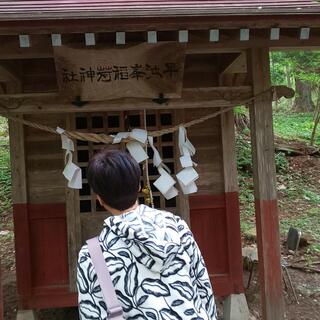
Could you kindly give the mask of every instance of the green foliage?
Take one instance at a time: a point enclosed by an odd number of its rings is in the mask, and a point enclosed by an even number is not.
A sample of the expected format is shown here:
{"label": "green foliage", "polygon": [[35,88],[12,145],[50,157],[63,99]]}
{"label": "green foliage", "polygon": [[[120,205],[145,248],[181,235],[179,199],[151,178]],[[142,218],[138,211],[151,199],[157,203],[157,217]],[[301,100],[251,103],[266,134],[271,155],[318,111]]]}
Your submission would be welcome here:
{"label": "green foliage", "polygon": [[288,161],[285,154],[282,152],[278,152],[276,153],[275,154],[275,159],[276,169],[277,173],[284,173],[288,171],[289,165]]}
{"label": "green foliage", "polygon": [[271,52],[270,56],[271,64],[271,80],[273,84],[284,85],[282,84],[288,85],[288,75],[292,81],[296,78],[300,79],[300,80],[309,82],[316,86],[320,86],[320,51],[280,51],[278,52]]}
{"label": "green foliage", "polygon": [[[320,207],[320,194],[318,193],[316,193],[310,190],[303,190],[303,197],[312,204],[319,205]],[[320,208],[319,211],[320,213]]]}
{"label": "green foliage", "polygon": [[[289,228],[292,227],[299,229],[302,233],[302,235],[307,234],[311,236],[314,240],[314,241],[309,248],[309,253],[311,254],[316,253],[320,253],[320,234],[318,230],[318,226],[320,225],[320,217],[319,213],[320,211],[319,206],[308,210],[305,214],[294,216],[289,218],[281,219],[280,222],[280,232],[284,234],[288,232]],[[319,200],[318,204],[320,203]]]}
{"label": "green foliage", "polygon": [[[295,113],[291,114],[285,113],[275,113],[273,121],[275,134],[280,137],[285,139],[298,140],[308,143],[310,139],[313,126],[313,118],[312,114],[308,113]],[[316,136],[315,143],[316,145],[320,145],[320,131]]]}
{"label": "green foliage", "polygon": [[271,81],[273,85],[288,85],[287,80],[288,80],[286,76],[288,71],[289,64],[287,63],[285,53],[283,52],[278,52],[272,51],[270,54],[270,65]]}
{"label": "green foliage", "polygon": [[234,114],[242,114],[247,115],[248,113],[247,108],[243,106],[238,106],[234,108]]}
{"label": "green foliage", "polygon": [[7,123],[6,119],[0,117],[0,213],[7,210],[11,207],[11,178],[10,161],[8,141],[8,130]]}
{"label": "green foliage", "polygon": [[[242,134],[238,134],[236,138],[237,165],[237,170],[251,175],[252,171],[252,162],[251,147],[251,143],[247,136]],[[275,157],[276,171],[284,173],[288,170],[288,162],[286,157],[284,153],[282,152],[278,152],[280,153],[275,153]]]}
{"label": "green foliage", "polygon": [[237,161],[237,165],[238,171],[246,172],[248,173],[252,171],[252,166],[251,147],[251,143],[249,139],[244,135],[240,134],[238,134],[236,138],[236,143]]}
{"label": "green foliage", "polygon": [[11,178],[10,165],[9,152],[8,147],[1,147],[0,156],[0,205],[1,209],[0,210],[3,211],[9,209],[11,205]]}
{"label": "green foliage", "polygon": [[7,119],[3,117],[0,116],[0,145],[2,145],[4,143],[8,143],[8,130]]}

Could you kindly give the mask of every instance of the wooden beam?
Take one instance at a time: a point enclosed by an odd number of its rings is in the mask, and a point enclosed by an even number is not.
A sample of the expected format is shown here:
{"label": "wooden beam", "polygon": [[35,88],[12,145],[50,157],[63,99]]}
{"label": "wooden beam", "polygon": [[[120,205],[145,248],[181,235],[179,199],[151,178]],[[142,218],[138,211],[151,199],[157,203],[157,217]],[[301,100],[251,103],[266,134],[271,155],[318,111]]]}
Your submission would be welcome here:
{"label": "wooden beam", "polygon": [[[275,162],[274,150],[274,140],[272,122],[272,98],[271,94],[266,94],[258,98],[250,107],[250,115],[252,146],[254,187],[258,251],[259,261],[259,269],[261,297],[263,316],[263,320],[280,320],[284,319],[284,310],[282,282],[280,243],[277,200]],[[253,94],[265,91],[270,87],[269,48],[256,48],[250,50],[248,54],[253,86]]]}
{"label": "wooden beam", "polygon": [[226,67],[220,74],[219,77],[219,82],[221,86],[225,86],[240,85],[244,84],[246,80],[247,66],[247,62],[246,53],[242,52],[228,65]]}
{"label": "wooden beam", "polygon": [[17,72],[12,71],[5,63],[0,63],[0,82],[14,82],[21,83],[21,81],[19,77],[16,73]]}
{"label": "wooden beam", "polygon": [[10,62],[3,62],[1,63],[0,64],[0,82],[4,82],[4,87],[7,94],[10,93],[20,92],[22,87],[22,83],[20,77],[16,69]]}
{"label": "wooden beam", "polygon": [[[255,47],[294,48],[307,47],[320,48],[320,33],[318,29],[312,29],[309,38],[304,38],[300,39],[299,34],[299,29],[281,29],[281,38],[277,40],[270,39],[270,30],[265,28],[265,34],[257,32],[253,32],[248,41],[241,41],[237,32],[231,35],[227,32],[231,30],[222,30],[212,29],[210,30],[194,31],[181,30],[180,34],[183,41],[188,41],[186,44],[186,54],[200,54],[220,52],[237,51],[239,52],[246,49]],[[42,35],[30,35],[31,47],[23,48],[19,48],[19,41],[17,37],[7,36],[0,36],[0,40],[6,44],[0,47],[0,60],[30,59],[53,58],[53,40],[50,34],[44,34]],[[116,44],[126,45],[125,32],[116,32]],[[64,41],[64,45],[75,45],[80,48],[85,48],[85,43],[81,41],[70,43],[67,37]],[[115,43],[99,43],[99,39],[97,36],[96,43],[97,46],[107,48],[113,48]],[[55,34],[55,45],[61,45],[61,34]],[[92,37],[93,33],[86,32]]]}
{"label": "wooden beam", "polygon": [[184,88],[181,99],[170,99],[167,103],[160,104],[150,99],[129,99],[113,100],[97,102],[91,102],[81,107],[77,107],[70,102],[66,102],[61,99],[57,93],[24,94],[8,95],[0,95],[0,103],[8,107],[17,107],[11,112],[18,113],[55,113],[60,112],[64,113],[85,112],[91,112],[104,110],[107,111],[132,110],[155,109],[174,109],[216,107],[229,107],[236,103],[235,99],[239,101],[250,98],[252,90],[250,86],[242,86],[238,87]]}
{"label": "wooden beam", "polygon": [[245,52],[243,52],[233,61],[223,70],[222,74],[233,73],[247,73],[247,60]]}

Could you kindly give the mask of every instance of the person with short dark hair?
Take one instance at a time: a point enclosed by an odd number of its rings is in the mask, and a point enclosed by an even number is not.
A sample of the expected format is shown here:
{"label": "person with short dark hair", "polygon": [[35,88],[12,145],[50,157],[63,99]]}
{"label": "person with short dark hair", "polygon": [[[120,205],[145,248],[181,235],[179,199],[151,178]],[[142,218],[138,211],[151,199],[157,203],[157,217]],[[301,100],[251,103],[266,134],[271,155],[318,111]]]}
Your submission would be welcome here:
{"label": "person with short dark hair", "polygon": [[139,165],[128,153],[114,149],[103,149],[103,150],[94,155],[90,162],[87,173],[88,183],[97,195],[98,200],[102,206],[105,206],[112,213],[109,209],[114,209],[120,211],[126,210],[126,211],[136,204],[140,185],[141,170]]}
{"label": "person with short dark hair", "polygon": [[[199,249],[186,223],[179,217],[168,212],[151,208],[145,205],[139,205],[137,200],[140,187],[140,178],[141,174],[139,164],[125,151],[105,149],[94,155],[90,161],[87,174],[88,182],[95,193],[100,204],[113,215],[105,220],[104,227],[99,237],[100,246],[120,303],[122,307],[125,319],[149,319],[153,320],[178,319],[190,320],[194,319],[203,320],[217,320],[216,307],[209,276]],[[79,253],[77,279],[80,320],[91,319],[104,320],[108,319],[108,307],[104,301],[94,268],[86,244]]]}

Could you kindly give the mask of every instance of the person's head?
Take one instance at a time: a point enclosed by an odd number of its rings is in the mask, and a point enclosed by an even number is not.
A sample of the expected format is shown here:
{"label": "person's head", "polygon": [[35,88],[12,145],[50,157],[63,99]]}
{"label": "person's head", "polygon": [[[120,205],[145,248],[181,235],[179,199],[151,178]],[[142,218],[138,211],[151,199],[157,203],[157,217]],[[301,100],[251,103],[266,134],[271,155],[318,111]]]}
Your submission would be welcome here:
{"label": "person's head", "polygon": [[124,151],[112,149],[103,149],[96,153],[90,160],[87,173],[88,182],[94,192],[98,195],[100,202],[110,208],[122,211],[131,208],[136,203],[139,191],[141,171],[139,165],[130,154]]}

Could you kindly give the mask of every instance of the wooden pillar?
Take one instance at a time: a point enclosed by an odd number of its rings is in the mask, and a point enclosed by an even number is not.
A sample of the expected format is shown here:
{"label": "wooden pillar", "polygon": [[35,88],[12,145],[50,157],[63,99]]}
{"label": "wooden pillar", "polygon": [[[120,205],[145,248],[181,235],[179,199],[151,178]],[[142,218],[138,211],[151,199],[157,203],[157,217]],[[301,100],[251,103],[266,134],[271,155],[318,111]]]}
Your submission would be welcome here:
{"label": "wooden pillar", "polygon": [[[177,184],[178,190],[179,188],[178,204],[179,212],[177,212],[181,217],[188,225],[190,227],[191,227],[190,220],[190,214],[189,197],[188,195],[184,195],[179,185]],[[185,117],[185,110],[180,109],[182,110],[175,110],[174,113],[174,124],[176,125],[180,123],[184,123],[186,118]],[[178,135],[176,132],[175,137],[175,159],[179,159],[180,155],[180,153],[178,145]],[[181,168],[180,161],[176,161],[176,163],[177,171],[181,170]]]}
{"label": "wooden pillar", "polygon": [[[71,292],[77,292],[77,267],[78,255],[82,245],[81,236],[81,228],[79,196],[79,191],[75,189],[68,188],[66,181],[66,215],[67,221],[68,243],[68,253],[69,275],[69,288]],[[66,118],[66,130],[74,130],[73,121],[73,115],[68,114]]]}
{"label": "wooden pillar", "polygon": [[[264,320],[280,320],[284,319],[284,306],[282,282],[281,261],[279,227],[276,187],[276,179],[272,114],[272,93],[260,96],[250,107],[250,114],[253,168],[257,238],[259,262],[259,271],[262,309]],[[252,78],[253,94],[258,94],[270,88],[269,48],[252,48],[248,53],[248,58],[249,74]]]}
{"label": "wooden pillar", "polygon": [[224,182],[227,223],[228,233],[230,236],[228,246],[229,252],[230,268],[230,273],[232,274],[233,284],[233,293],[243,293],[244,290],[243,285],[243,278],[242,267],[238,267],[242,265],[241,243],[240,220],[238,177],[237,170],[236,157],[235,134],[234,115],[233,111],[230,111],[221,115],[221,126],[222,144],[223,160]]}
{"label": "wooden pillar", "polygon": [[[32,285],[31,272],[30,241],[28,211],[27,203],[28,203],[26,166],[25,159],[25,145],[24,128],[23,124],[17,122],[9,119],[10,154],[11,164],[12,190],[13,212],[14,222],[16,266],[18,293],[20,295],[19,302],[19,308],[23,308],[24,302],[20,297],[26,297],[31,295],[31,289]],[[21,118],[24,116],[16,116]]]}

